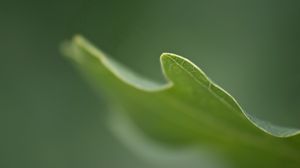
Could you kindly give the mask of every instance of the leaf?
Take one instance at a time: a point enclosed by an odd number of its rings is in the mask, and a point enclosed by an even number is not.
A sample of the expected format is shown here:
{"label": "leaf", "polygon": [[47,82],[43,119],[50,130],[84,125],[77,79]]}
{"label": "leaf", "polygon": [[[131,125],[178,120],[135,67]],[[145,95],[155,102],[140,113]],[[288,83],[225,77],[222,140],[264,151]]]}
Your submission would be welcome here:
{"label": "leaf", "polygon": [[95,87],[105,92],[112,105],[121,108],[122,113],[126,114],[136,126],[148,136],[157,141],[172,147],[205,146],[231,160],[234,166],[241,167],[263,167],[267,166],[274,167],[300,167],[300,128],[291,128],[275,125],[267,121],[263,121],[245,112],[233,97],[209,79],[204,72],[190,61],[180,56],[169,53],[163,53],[160,58],[163,73],[166,79],[166,84],[160,84],[150,81],[135,74],[97,49],[86,40],[80,36],[76,36],[72,41],[65,44],[64,49],[64,53],[75,62],[76,65],[84,74]]}

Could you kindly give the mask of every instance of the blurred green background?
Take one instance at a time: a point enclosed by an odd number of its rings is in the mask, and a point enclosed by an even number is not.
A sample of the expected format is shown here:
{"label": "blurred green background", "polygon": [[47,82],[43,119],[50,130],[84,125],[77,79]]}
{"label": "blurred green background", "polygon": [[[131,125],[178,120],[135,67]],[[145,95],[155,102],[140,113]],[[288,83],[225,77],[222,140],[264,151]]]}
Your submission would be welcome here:
{"label": "blurred green background", "polygon": [[[60,54],[59,47],[62,42],[78,33],[84,35],[112,57],[153,80],[163,81],[158,58],[162,52],[172,52],[187,57],[199,66],[217,83],[234,95],[247,112],[281,125],[300,127],[298,107],[300,103],[299,89],[300,83],[300,1],[252,0],[245,1],[229,0],[201,0],[197,1],[187,0],[144,1],[138,0],[131,1],[113,0],[80,0],[40,1],[30,0],[24,1],[0,0],[0,132],[0,167],[11,168],[17,167],[44,168],[108,167],[112,168],[123,167],[167,167],[142,158],[124,146],[110,133],[106,123],[106,107],[105,98],[94,92],[65,58]],[[195,167],[209,167],[204,161]]]}

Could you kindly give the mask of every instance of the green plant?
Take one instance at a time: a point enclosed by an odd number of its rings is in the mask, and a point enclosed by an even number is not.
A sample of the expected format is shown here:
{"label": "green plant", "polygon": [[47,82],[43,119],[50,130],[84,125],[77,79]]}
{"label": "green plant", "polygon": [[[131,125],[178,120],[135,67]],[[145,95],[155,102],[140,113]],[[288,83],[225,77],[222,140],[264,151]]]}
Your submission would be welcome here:
{"label": "green plant", "polygon": [[75,62],[77,66],[92,83],[96,87],[101,89],[108,97],[115,112],[115,117],[122,113],[127,115],[133,123],[147,135],[153,139],[166,145],[174,147],[182,147],[204,145],[232,160],[236,167],[263,167],[267,166],[274,167],[300,167],[300,139],[299,135],[300,131],[298,128],[288,128],[275,125],[267,121],[263,121],[245,112],[239,105],[236,100],[225,91],[210,80],[198,67],[188,60],[175,54],[165,53],[161,55],[161,61],[162,69],[167,81],[166,84],[161,85],[147,80],[133,73],[112,59],[107,57],[83,38],[78,36],[71,41],[65,44],[64,49],[65,54]]}

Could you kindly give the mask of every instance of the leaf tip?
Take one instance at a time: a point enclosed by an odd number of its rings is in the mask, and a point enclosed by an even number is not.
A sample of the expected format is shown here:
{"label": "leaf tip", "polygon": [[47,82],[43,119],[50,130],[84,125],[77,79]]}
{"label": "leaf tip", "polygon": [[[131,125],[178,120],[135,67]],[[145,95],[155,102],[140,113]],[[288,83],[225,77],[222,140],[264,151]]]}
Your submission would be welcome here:
{"label": "leaf tip", "polygon": [[161,58],[161,62],[162,61],[169,59],[173,59],[171,58],[176,59],[180,59],[184,58],[180,56],[173,53],[163,52],[165,53],[162,53],[160,57]]}
{"label": "leaf tip", "polygon": [[162,53],[160,57],[160,61],[162,69],[162,71],[165,77],[171,81],[172,81],[171,78],[172,78],[170,74],[172,73],[172,66],[171,66],[173,61],[176,56],[177,58],[177,55],[176,54],[168,53]]}

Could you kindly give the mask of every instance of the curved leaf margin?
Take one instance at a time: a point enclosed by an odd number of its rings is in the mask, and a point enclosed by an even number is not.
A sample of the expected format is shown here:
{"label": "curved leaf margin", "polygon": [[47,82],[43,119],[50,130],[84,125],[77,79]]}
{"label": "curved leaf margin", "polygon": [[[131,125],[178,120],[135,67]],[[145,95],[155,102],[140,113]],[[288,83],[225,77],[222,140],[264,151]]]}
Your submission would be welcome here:
{"label": "curved leaf margin", "polygon": [[[86,59],[80,57],[80,54],[76,54],[78,49],[83,50],[90,53],[90,56],[94,56],[94,59],[96,59],[109,71],[116,77],[129,86],[140,90],[146,92],[158,92],[170,88],[174,86],[174,82],[166,72],[168,67],[164,66],[166,61],[172,61],[177,64],[182,68],[196,80],[200,85],[204,85],[214,96],[228,106],[233,110],[241,113],[254,125],[259,129],[266,133],[276,137],[281,137],[281,138],[294,136],[300,134],[300,128],[292,128],[280,126],[271,123],[267,121],[264,121],[256,117],[251,115],[244,110],[242,108],[233,96],[232,96],[219,86],[212,81],[199,67],[194,64],[189,60],[181,56],[175,54],[169,53],[164,53],[160,56],[160,60],[162,68],[162,72],[167,80],[167,84],[159,84],[148,80],[144,78],[137,75],[126,68],[112,59],[106,56],[103,52],[99,50],[81,36],[77,35],[71,42],[65,44],[63,48],[63,52],[77,62],[81,62],[81,59]],[[181,64],[189,64],[189,69],[193,69],[193,74],[185,69]]]}

